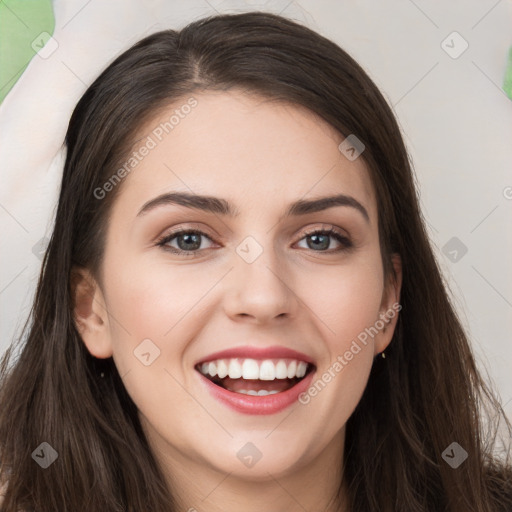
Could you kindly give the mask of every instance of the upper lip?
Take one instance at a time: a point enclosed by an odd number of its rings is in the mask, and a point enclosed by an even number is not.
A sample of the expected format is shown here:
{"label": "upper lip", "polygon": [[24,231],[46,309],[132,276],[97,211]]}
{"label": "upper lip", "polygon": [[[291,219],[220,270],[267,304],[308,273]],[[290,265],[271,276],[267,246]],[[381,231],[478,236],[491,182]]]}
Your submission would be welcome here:
{"label": "upper lip", "polygon": [[197,361],[196,364],[204,363],[221,359],[240,358],[261,360],[268,359],[294,359],[300,361],[304,361],[313,365],[314,363],[312,358],[305,354],[295,350],[281,346],[260,347],[250,346],[240,346],[227,349],[213,353]]}

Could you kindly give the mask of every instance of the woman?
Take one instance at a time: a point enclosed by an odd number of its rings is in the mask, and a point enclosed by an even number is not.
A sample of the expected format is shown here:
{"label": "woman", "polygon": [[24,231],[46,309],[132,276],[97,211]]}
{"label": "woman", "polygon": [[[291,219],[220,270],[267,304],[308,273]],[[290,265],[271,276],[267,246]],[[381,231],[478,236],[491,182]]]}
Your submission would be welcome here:
{"label": "woman", "polygon": [[45,258],[23,351],[11,369],[4,359],[0,406],[0,448],[5,496],[2,511],[217,511],[493,511],[512,511],[512,486],[508,444],[499,458],[485,429],[503,420],[509,437],[511,429],[499,405],[477,371],[470,345],[446,293],[420,214],[411,168],[397,123],[383,97],[358,64],[335,44],[286,18],[257,12],[200,19],[178,32],[170,30],[151,35],[117,58],[88,89],[73,112],[66,137],[67,154],[54,230]]}

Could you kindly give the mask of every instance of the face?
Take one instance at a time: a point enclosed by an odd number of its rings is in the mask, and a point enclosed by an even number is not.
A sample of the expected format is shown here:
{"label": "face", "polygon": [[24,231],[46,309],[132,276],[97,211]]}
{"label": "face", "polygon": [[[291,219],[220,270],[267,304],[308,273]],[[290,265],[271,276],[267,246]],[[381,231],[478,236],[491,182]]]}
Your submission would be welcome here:
{"label": "face", "polygon": [[[308,110],[288,104],[271,102],[233,90],[193,95],[197,103],[193,108],[182,108],[188,97],[161,113],[141,130],[136,148],[151,147],[124,179],[109,220],[101,284],[95,283],[93,303],[77,311],[82,337],[90,352],[97,357],[113,357],[128,392],[138,408],[142,425],[155,452],[165,465],[179,460],[252,479],[288,474],[327,456],[338,464],[343,451],[344,426],[363,394],[375,355],[385,349],[392,336],[397,314],[393,308],[399,287],[387,284],[382,267],[375,193],[362,157],[351,161],[338,148],[344,137]],[[179,120],[167,134],[162,126],[178,108]],[[321,203],[318,199],[337,196],[336,200]]]}

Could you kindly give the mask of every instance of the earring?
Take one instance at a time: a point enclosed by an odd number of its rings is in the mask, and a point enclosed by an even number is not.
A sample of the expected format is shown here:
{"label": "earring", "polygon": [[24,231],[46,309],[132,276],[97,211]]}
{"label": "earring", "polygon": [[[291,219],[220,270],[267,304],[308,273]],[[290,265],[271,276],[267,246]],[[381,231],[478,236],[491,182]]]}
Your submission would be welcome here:
{"label": "earring", "polygon": [[381,354],[380,354],[382,359],[385,359],[386,357],[384,350]]}

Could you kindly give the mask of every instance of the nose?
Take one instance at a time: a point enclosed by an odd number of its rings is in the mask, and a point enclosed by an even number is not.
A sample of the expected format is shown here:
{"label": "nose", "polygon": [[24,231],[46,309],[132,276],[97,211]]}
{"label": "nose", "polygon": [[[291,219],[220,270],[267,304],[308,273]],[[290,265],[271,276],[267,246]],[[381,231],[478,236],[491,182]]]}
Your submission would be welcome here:
{"label": "nose", "polygon": [[294,287],[293,279],[283,260],[278,258],[274,250],[267,246],[255,261],[250,263],[237,253],[233,254],[233,263],[234,267],[227,277],[224,299],[224,309],[227,315],[234,321],[250,321],[263,324],[268,323],[275,319],[293,318],[296,314],[300,300]]}

